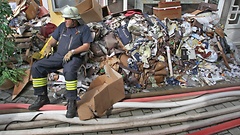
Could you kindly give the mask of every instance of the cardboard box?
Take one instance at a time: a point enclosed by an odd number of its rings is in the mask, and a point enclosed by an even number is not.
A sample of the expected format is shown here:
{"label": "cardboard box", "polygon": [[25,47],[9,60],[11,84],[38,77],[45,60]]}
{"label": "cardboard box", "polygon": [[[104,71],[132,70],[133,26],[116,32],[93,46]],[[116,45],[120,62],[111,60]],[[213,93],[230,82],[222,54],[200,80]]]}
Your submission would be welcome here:
{"label": "cardboard box", "polygon": [[94,116],[100,117],[104,114],[107,109],[111,108],[113,104],[121,100],[126,97],[125,96],[124,85],[122,75],[121,75],[110,67],[109,65],[105,65],[104,67],[106,75],[101,75],[91,82],[90,86],[87,91],[81,98],[81,99],[78,103],[78,115],[81,120],[85,120],[90,119],[96,117]]}
{"label": "cardboard box", "polygon": [[182,14],[181,15],[181,10],[182,10],[181,6],[175,6],[177,7],[173,7],[163,8],[153,7],[153,14],[159,18],[161,20],[165,19],[163,18],[176,19],[180,19]]}
{"label": "cardboard box", "polygon": [[95,0],[85,0],[83,1],[77,5],[76,4],[77,9],[78,7],[79,13],[81,16],[81,17],[85,23],[94,22],[99,22],[103,20],[102,9],[101,5]]}
{"label": "cardboard box", "polygon": [[163,20],[164,18],[175,19],[180,19],[182,14],[182,10],[180,1],[176,1],[170,2],[161,1],[158,3],[158,7],[153,7],[153,14],[157,16],[160,20]]}

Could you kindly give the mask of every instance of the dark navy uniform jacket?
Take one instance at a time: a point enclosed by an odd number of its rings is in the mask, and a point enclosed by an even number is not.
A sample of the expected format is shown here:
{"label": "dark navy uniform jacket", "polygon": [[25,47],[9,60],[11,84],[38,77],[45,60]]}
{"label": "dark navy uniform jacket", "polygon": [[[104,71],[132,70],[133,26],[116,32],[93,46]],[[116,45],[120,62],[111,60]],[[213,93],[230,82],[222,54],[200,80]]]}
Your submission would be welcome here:
{"label": "dark navy uniform jacket", "polygon": [[65,26],[65,22],[62,22],[55,30],[52,34],[52,37],[56,40],[58,41],[57,53],[63,56],[68,53],[68,51],[72,50],[77,48],[85,43],[89,43],[93,41],[93,37],[92,39],[90,28],[86,25],[80,25],[76,27],[72,28],[68,28]]}

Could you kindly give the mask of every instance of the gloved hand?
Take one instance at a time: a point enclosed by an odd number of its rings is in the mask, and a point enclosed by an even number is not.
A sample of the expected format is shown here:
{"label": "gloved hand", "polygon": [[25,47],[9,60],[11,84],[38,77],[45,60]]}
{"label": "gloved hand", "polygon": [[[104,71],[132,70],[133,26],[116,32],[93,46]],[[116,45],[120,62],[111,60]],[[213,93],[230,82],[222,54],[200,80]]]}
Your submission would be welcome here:
{"label": "gloved hand", "polygon": [[52,53],[52,47],[48,45],[47,45],[44,52],[44,57],[49,57],[47,56],[52,55],[53,51]]}
{"label": "gloved hand", "polygon": [[68,62],[73,54],[73,51],[69,51],[64,57],[63,60],[64,62]]}

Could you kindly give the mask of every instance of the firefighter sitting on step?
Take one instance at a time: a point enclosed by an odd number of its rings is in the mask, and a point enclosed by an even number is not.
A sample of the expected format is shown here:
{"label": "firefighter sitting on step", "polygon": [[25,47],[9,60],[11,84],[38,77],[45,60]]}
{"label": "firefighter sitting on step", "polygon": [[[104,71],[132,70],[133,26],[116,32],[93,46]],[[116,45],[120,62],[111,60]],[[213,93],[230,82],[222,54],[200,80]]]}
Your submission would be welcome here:
{"label": "firefighter sitting on step", "polygon": [[[66,82],[66,94],[65,96],[68,102],[67,107],[66,117],[71,118],[75,117],[77,113],[77,107],[76,103],[77,95],[77,72],[79,68],[83,61],[83,59],[80,54],[89,50],[90,44],[93,40],[91,34],[90,29],[87,25],[83,24],[79,24],[78,18],[79,19],[81,18],[78,11],[77,7],[72,7],[67,5],[62,12],[62,17],[65,18],[65,22],[62,22],[55,30],[51,35],[52,37],[48,43],[44,52],[44,58],[40,60],[35,62],[32,66],[31,73],[32,71],[32,78],[34,91],[34,95],[38,96],[35,102],[29,106],[28,110],[39,110],[43,105],[51,103],[48,97],[47,84],[47,76],[48,74],[57,70],[63,68],[63,74],[65,78]],[[54,54],[52,51],[52,47],[56,46],[58,44],[57,50]]]}

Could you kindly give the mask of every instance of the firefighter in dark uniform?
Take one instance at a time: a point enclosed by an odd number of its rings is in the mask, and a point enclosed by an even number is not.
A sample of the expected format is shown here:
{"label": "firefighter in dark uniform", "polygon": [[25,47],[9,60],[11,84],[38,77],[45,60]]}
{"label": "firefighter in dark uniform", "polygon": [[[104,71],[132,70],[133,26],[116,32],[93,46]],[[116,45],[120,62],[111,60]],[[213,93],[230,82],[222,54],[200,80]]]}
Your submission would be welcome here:
{"label": "firefighter in dark uniform", "polygon": [[[76,102],[77,96],[77,72],[83,61],[83,59],[80,54],[89,50],[90,44],[93,40],[91,34],[90,29],[87,25],[83,24],[79,24],[78,19],[81,18],[76,7],[66,6],[62,12],[62,17],[65,18],[65,22],[61,23],[55,30],[52,34],[52,38],[47,45],[44,53],[45,57],[40,60],[35,62],[32,66],[31,73],[32,71],[32,78],[34,91],[34,95],[37,95],[38,97],[34,103],[29,106],[29,110],[39,110],[43,105],[51,103],[48,97],[47,84],[47,76],[48,74],[57,70],[63,68],[63,74],[65,78],[66,82],[66,97],[68,101],[67,106],[66,118],[72,118],[76,116],[77,108]],[[53,54],[52,48],[58,44],[57,51]]]}

